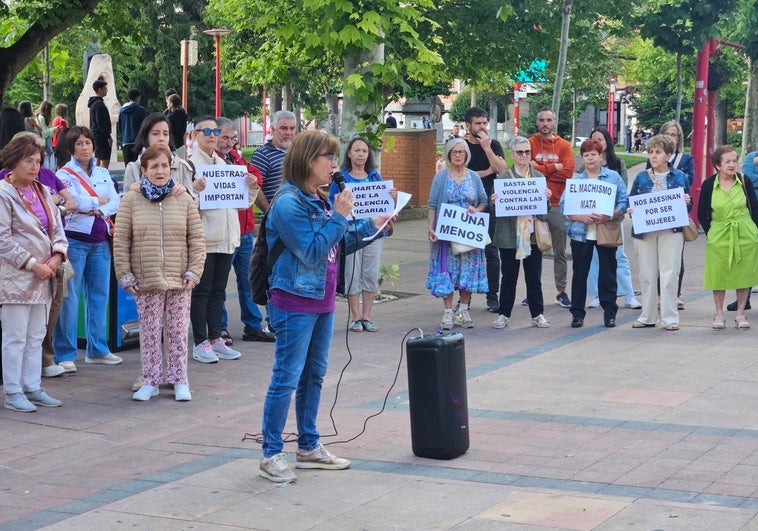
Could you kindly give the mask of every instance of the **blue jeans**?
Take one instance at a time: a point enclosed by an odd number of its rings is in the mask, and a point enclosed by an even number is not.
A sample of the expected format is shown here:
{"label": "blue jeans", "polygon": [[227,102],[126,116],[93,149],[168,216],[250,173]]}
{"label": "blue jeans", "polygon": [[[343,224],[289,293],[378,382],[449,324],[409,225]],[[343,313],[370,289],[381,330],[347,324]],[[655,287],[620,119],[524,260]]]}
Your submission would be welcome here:
{"label": "blue jeans", "polygon": [[59,319],[53,334],[53,345],[55,353],[55,362],[75,361],[77,353],[77,334],[80,296],[84,296],[86,346],[86,357],[97,358],[107,355],[110,351],[107,342],[107,312],[111,274],[111,252],[107,241],[96,243],[85,242],[69,238],[68,258],[76,274],[68,281],[68,295],[62,301]]}
{"label": "blue jeans", "polygon": [[292,394],[296,389],[296,418],[298,433],[298,448],[308,451],[316,447],[319,441],[319,435],[316,424],[323,380],[327,370],[329,353],[331,345],[334,317],[334,313],[312,314],[287,312],[270,303],[269,308],[269,320],[276,330],[275,357],[272,376],[265,400],[262,423],[263,443],[263,454],[267,458],[283,451],[282,433],[286,423]]}
{"label": "blue jeans", "polygon": [[[262,315],[257,305],[252,301],[251,294],[251,289],[249,281],[249,267],[252,254],[254,247],[254,234],[252,232],[240,235],[240,245],[236,249],[232,257],[232,265],[234,269],[236,277],[237,292],[241,311],[241,319],[245,327],[255,330],[260,330],[262,327]],[[222,330],[228,329],[228,315],[224,304],[222,315]]]}

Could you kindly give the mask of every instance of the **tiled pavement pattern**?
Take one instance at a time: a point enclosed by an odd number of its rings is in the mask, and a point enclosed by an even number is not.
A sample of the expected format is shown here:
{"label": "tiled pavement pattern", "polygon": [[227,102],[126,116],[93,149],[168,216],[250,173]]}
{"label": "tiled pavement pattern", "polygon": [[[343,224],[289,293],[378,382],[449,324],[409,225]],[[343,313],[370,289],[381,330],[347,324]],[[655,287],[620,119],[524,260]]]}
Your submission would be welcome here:
{"label": "tiled pavement pattern", "polygon": [[[685,303],[680,332],[630,328],[639,311],[620,309],[617,329],[604,329],[601,310],[589,310],[584,329],[570,329],[568,311],[552,304],[552,261],[545,259],[543,276],[550,329],[531,328],[527,309],[516,304],[509,329],[493,330],[481,296],[475,296],[472,314],[476,327],[465,331],[471,445],[468,453],[449,461],[418,458],[411,451],[405,361],[384,413],[368,421],[366,432],[353,441],[328,447],[354,463],[347,471],[299,471],[295,485],[276,486],[256,475],[260,446],[242,436],[259,431],[262,404],[270,374],[273,345],[241,342],[241,326],[235,321],[231,329],[243,359],[207,365],[189,361],[193,401],[176,404],[168,388],[145,404],[131,401],[129,388],[138,370],[138,351],[126,351],[124,365],[109,367],[79,364],[79,373],[42,382],[50,394],[63,400],[65,406],[28,415],[0,409],[0,529],[525,529],[758,530],[758,330],[712,332],[712,296],[701,289],[704,237],[686,245]],[[342,376],[334,419],[340,434],[334,438],[329,413],[340,372],[350,357],[345,346],[346,305],[340,302],[330,369],[325,384],[320,423],[324,442],[344,441],[360,433],[366,417],[378,411],[397,371],[403,334],[415,326],[431,334],[438,325],[442,305],[423,290],[427,261],[425,220],[398,223],[393,237],[385,242],[384,264],[401,262],[400,279],[391,289],[414,295],[374,306],[379,333],[348,333],[352,361]],[[636,260],[630,238],[627,242],[632,265]],[[294,443],[285,446],[294,464]],[[230,296],[232,316],[239,312]]]}

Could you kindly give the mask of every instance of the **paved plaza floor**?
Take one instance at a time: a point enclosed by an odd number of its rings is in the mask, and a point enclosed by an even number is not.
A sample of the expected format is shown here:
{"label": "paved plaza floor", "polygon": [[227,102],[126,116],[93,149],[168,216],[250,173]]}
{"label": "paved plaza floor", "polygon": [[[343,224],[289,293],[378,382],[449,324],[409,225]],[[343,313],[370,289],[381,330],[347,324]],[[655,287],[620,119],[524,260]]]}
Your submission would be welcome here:
{"label": "paved plaza floor", "polygon": [[[602,309],[589,309],[584,328],[571,329],[569,311],[554,304],[552,259],[544,259],[543,286],[550,329],[532,328],[527,308],[516,304],[509,328],[494,330],[482,294],[473,298],[474,329],[464,330],[467,371],[470,449],[452,461],[414,457],[411,447],[407,376],[402,337],[416,326],[429,335],[438,327],[443,305],[424,290],[428,258],[425,220],[398,222],[393,237],[385,241],[383,264],[400,263],[400,276],[394,286],[383,286],[405,296],[375,306],[373,316],[379,332],[347,333],[346,303],[338,303],[333,348],[318,421],[329,450],[352,461],[352,468],[342,471],[297,470],[297,483],[279,487],[258,476],[259,444],[244,435],[260,433],[261,412],[272,364],[273,345],[241,342],[242,327],[236,318],[229,329],[243,358],[207,366],[189,360],[193,401],[177,404],[168,388],[146,403],[132,401],[130,387],[138,373],[139,350],[124,351],[122,366],[85,366],[81,351],[77,374],[42,381],[50,394],[64,401],[63,407],[26,414],[0,409],[0,529],[203,529],[295,529],[758,530],[758,330],[739,332],[732,321],[722,333],[711,330],[712,294],[701,289],[705,237],[684,246],[686,268],[681,330],[631,329],[638,310],[619,309],[616,329],[603,328]],[[232,317],[239,317],[232,279],[229,296]],[[630,238],[627,250],[636,275],[636,257]],[[296,446],[290,442],[284,447],[293,465]],[[525,296],[520,279],[517,301]],[[295,431],[292,415],[286,431]]]}

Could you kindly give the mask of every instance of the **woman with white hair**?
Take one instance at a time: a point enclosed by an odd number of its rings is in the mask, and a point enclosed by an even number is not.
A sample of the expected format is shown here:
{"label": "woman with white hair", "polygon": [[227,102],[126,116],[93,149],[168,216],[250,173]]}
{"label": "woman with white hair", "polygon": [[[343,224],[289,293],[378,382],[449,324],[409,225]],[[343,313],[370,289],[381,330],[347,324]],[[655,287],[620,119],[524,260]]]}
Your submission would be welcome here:
{"label": "woman with white hair", "polygon": [[[488,199],[480,178],[477,173],[466,168],[472,154],[463,138],[449,140],[445,147],[445,158],[448,164],[448,168],[436,174],[433,180],[428,201],[428,238],[430,242],[430,263],[426,284],[432,295],[443,299],[444,309],[440,327],[444,330],[450,330],[455,325],[471,329],[474,325],[469,312],[469,306],[472,293],[487,293],[488,287],[484,249],[475,249],[457,254],[453,254],[450,242],[439,239],[435,231],[438,211],[443,204],[450,204],[466,208],[469,213],[482,212],[488,210]],[[452,312],[453,294],[457,288],[460,293],[460,305],[457,313]]]}

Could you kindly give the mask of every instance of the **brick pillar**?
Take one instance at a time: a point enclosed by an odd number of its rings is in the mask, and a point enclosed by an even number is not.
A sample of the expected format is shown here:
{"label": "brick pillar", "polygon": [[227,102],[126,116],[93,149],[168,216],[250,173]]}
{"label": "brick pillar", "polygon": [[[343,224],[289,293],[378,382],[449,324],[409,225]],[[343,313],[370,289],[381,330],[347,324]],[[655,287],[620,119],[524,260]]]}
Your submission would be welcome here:
{"label": "brick pillar", "polygon": [[393,180],[396,189],[412,194],[410,205],[420,207],[426,207],[432,180],[435,174],[436,152],[436,131],[427,129],[387,129],[384,134],[381,161],[381,175],[384,180]]}

